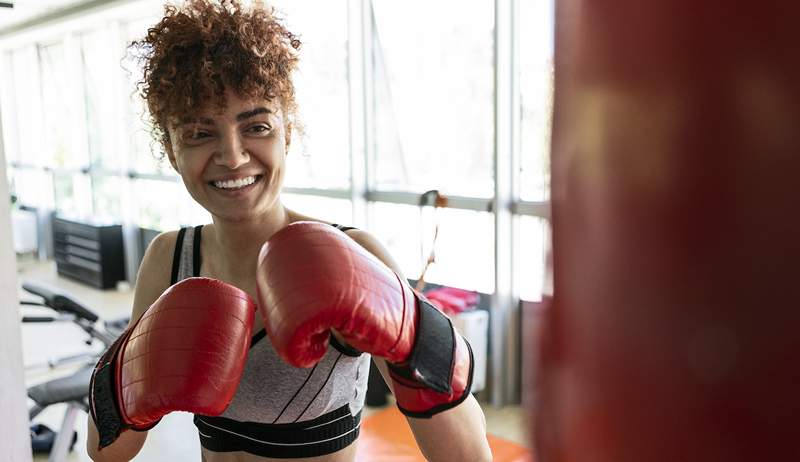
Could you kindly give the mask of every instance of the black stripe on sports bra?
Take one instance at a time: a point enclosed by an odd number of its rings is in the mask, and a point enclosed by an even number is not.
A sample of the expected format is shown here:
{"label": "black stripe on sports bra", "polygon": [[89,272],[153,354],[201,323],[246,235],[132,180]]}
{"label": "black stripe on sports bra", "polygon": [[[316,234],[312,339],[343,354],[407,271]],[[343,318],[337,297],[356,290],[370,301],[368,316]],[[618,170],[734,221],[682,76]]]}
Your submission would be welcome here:
{"label": "black stripe on sports bra", "polygon": [[350,413],[349,406],[345,404],[339,408],[312,420],[298,423],[280,424],[266,424],[251,422],[242,422],[222,417],[195,416],[194,421],[200,433],[200,442],[203,447],[214,452],[224,452],[243,451],[263,457],[289,458],[313,457],[329,454],[343,449],[357,439],[360,431],[360,412],[354,416]]}
{"label": "black stripe on sports bra", "polygon": [[180,264],[180,259],[185,233],[186,235],[186,228],[181,228],[178,233],[173,256],[173,260],[171,276],[170,284],[172,285],[176,284],[179,272]]}
{"label": "black stripe on sports bra", "polygon": [[200,251],[201,233],[203,225],[199,225],[194,228],[193,245],[193,274],[196,278],[200,276],[200,272],[202,261],[202,259]]}

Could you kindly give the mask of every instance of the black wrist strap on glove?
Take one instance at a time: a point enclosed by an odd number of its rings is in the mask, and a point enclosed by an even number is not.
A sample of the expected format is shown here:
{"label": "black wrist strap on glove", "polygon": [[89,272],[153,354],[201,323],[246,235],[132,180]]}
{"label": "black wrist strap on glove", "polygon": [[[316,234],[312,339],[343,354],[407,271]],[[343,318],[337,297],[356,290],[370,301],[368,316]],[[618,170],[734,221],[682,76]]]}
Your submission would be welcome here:
{"label": "black wrist strap on glove", "polygon": [[130,330],[126,330],[106,351],[101,357],[94,369],[90,384],[89,406],[92,418],[98,431],[99,439],[99,449],[111,444],[119,437],[120,433],[128,428],[124,423],[119,412],[116,393],[117,387],[115,373],[114,360],[120,347],[130,334]]}
{"label": "black wrist strap on glove", "polygon": [[456,333],[450,321],[446,316],[423,297],[417,295],[419,321],[415,333],[414,347],[407,362],[402,365],[395,365],[387,362],[389,369],[400,377],[420,383],[433,390],[442,393],[451,393],[451,389]]}

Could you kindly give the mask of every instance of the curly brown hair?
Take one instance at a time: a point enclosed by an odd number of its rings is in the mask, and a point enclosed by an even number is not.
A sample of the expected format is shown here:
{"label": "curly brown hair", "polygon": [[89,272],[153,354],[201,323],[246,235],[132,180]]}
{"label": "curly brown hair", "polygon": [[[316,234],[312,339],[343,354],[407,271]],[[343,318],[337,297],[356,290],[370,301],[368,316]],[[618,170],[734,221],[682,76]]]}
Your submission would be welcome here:
{"label": "curly brown hair", "polygon": [[271,100],[278,99],[287,122],[291,124],[297,113],[294,87],[291,76],[297,65],[300,40],[287,30],[273,8],[259,5],[246,9],[236,0],[189,0],[180,7],[169,5],[164,7],[164,16],[159,23],[148,29],[145,38],[129,43],[129,55],[139,62],[143,70],[142,79],[135,85],[147,106],[152,136],[165,148],[169,148],[168,122],[187,117],[194,110],[209,103],[222,110],[225,104],[224,90],[231,90],[240,96]]}

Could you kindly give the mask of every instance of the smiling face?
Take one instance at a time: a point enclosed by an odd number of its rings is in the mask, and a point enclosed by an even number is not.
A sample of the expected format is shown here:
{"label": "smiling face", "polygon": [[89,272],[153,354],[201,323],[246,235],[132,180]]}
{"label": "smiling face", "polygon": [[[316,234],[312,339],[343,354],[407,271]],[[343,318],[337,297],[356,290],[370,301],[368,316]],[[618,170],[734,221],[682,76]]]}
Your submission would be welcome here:
{"label": "smiling face", "polygon": [[234,221],[238,221],[261,217],[277,209],[284,176],[285,158],[288,148],[290,127],[285,126],[280,104],[274,101],[254,99],[244,99],[231,92],[225,92],[225,108],[221,112],[212,106],[198,111],[192,118],[173,121],[169,128],[170,143],[167,154],[172,165],[181,176],[190,195],[216,218]]}

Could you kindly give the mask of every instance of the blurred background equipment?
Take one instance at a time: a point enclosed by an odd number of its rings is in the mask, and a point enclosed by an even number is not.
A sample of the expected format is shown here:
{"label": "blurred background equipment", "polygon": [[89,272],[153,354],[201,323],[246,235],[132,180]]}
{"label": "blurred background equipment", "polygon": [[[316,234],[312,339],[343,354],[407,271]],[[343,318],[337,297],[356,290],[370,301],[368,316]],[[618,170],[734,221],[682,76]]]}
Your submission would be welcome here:
{"label": "blurred background equipment", "polygon": [[552,193],[554,294],[552,306],[546,309],[533,411],[538,462],[584,461],[615,462],[799,460],[797,416],[800,412],[800,344],[797,340],[800,319],[797,263],[800,259],[800,191],[797,177],[800,170],[800,56],[799,4],[785,1],[741,2],[734,7],[720,0],[603,1],[562,0],[558,7]]}

